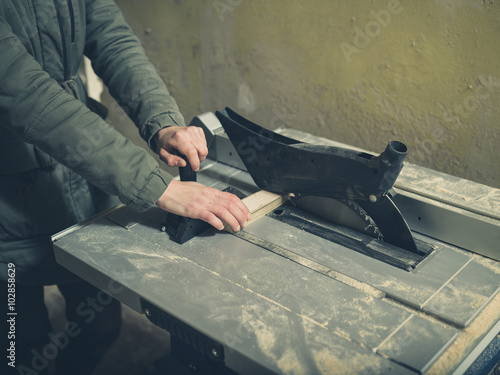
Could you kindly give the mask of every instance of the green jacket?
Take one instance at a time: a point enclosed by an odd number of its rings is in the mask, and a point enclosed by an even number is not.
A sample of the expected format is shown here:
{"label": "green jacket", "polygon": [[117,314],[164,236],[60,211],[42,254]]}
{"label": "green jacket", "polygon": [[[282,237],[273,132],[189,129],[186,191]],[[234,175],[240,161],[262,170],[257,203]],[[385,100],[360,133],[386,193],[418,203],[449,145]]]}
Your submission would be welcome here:
{"label": "green jacket", "polygon": [[135,123],[143,139],[155,150],[153,135],[162,127],[185,124],[174,100],[146,57],[142,48],[112,0],[1,0],[0,5],[0,255],[0,278],[7,274],[1,268],[8,262],[17,262],[17,268],[40,274],[34,279],[47,283],[46,271],[56,269],[49,243],[50,235],[97,212],[102,195],[96,187],[116,197],[133,209],[141,211],[153,206],[173,177],[160,169],[156,162],[142,149],[134,145],[87,107],[88,99],[77,71],[84,55],[89,58],[97,75],[102,79],[112,95]]}

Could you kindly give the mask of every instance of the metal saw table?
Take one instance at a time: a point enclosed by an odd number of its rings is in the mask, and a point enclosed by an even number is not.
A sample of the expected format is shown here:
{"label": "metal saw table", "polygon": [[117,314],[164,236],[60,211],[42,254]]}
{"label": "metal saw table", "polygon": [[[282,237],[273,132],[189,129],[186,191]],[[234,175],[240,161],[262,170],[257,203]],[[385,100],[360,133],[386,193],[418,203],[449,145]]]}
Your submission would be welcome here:
{"label": "metal saw table", "polygon": [[[266,248],[228,233],[209,230],[181,245],[174,242],[161,230],[167,213],[155,208],[136,214],[123,205],[53,236],[56,259],[60,264],[140,313],[145,313],[152,322],[170,331],[171,335],[197,352],[223,374],[462,374],[490,346],[499,342],[500,313],[500,190],[481,185],[406,163],[396,186],[397,202],[419,241],[428,245],[431,250],[408,269],[403,269],[353,250],[277,219],[270,213],[243,230],[264,242],[300,256],[301,262],[293,261]],[[232,186],[249,195],[258,190],[225,136],[209,114],[200,116],[200,121],[209,123],[206,130],[216,139],[198,177],[199,182],[221,189]],[[283,129],[281,134],[310,143],[339,145],[334,142],[290,129]]]}

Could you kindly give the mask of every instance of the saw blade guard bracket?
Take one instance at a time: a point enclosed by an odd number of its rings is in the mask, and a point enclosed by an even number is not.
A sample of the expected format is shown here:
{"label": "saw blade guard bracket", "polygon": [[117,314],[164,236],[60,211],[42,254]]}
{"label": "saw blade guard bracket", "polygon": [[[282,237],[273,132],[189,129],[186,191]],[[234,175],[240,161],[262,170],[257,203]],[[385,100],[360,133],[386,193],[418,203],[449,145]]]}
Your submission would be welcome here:
{"label": "saw blade guard bracket", "polygon": [[268,130],[248,120],[227,107],[222,111],[215,112],[217,117],[252,178],[259,188],[278,194],[291,193],[300,196],[314,196],[353,200],[362,204],[377,225],[388,242],[411,252],[419,253],[410,229],[400,212],[391,200],[389,192],[401,172],[407,153],[406,145],[398,141],[390,141],[382,153],[377,156],[351,149],[338,147],[305,143]]}
{"label": "saw blade guard bracket", "polygon": [[375,201],[385,195],[394,184],[403,166],[403,162],[407,154],[407,148],[402,142],[392,141],[381,154],[377,156],[345,148],[304,143],[270,131],[246,119],[227,107],[222,111],[215,112],[217,117],[255,183],[262,189],[277,193],[291,193],[303,195],[312,195],[345,199],[358,199]]}

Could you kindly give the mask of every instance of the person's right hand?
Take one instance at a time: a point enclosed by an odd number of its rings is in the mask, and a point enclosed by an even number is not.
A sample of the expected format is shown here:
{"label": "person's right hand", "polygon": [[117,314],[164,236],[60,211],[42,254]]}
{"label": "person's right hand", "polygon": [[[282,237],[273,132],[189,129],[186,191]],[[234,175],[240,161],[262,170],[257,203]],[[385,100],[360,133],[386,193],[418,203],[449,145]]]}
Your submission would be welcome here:
{"label": "person's right hand", "polygon": [[246,225],[246,223],[251,217],[250,211],[242,201],[233,194],[221,191],[211,187],[208,187],[197,182],[172,180],[162,195],[156,203],[157,206],[166,211],[183,216],[202,220],[207,222],[219,230],[223,230],[224,226],[223,222],[227,223],[234,231],[238,231]]}
{"label": "person's right hand", "polygon": [[198,171],[201,163],[206,157],[208,153],[207,145],[205,135],[202,128],[194,126],[183,127],[177,126],[172,126],[161,129],[157,132],[154,137],[157,148],[157,152],[161,160],[171,167],[182,167],[186,166],[186,160],[176,155],[176,151],[184,155],[194,171]]}

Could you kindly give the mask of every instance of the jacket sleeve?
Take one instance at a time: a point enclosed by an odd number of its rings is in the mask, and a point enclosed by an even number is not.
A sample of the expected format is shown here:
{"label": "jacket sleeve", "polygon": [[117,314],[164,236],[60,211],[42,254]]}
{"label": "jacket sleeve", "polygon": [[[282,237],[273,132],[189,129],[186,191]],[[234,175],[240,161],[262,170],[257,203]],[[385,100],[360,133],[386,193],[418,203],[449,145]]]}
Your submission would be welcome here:
{"label": "jacket sleeve", "polygon": [[170,95],[165,85],[148,59],[139,41],[125,21],[121,12],[113,0],[88,0],[86,12],[86,34],[85,55],[92,61],[92,65],[97,75],[103,79],[111,94],[134,122],[138,128],[141,136],[156,153],[153,135],[160,129],[170,125],[185,126],[184,120],[174,100]]}
{"label": "jacket sleeve", "polygon": [[154,159],[148,155],[146,151],[134,145],[98,116],[87,109],[85,105],[68,94],[45,72],[34,58],[28,53],[5,20],[0,17],[0,126],[4,127],[26,142],[35,145],[58,161],[74,170],[93,184],[113,195],[117,195],[123,203],[138,211],[148,209],[159,198],[173,177],[161,170]]}

